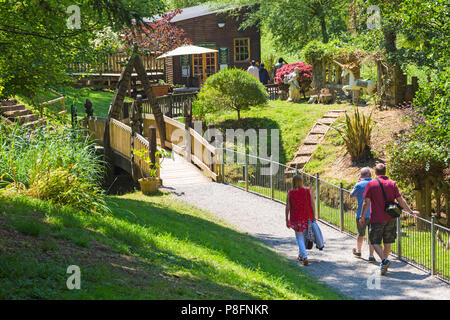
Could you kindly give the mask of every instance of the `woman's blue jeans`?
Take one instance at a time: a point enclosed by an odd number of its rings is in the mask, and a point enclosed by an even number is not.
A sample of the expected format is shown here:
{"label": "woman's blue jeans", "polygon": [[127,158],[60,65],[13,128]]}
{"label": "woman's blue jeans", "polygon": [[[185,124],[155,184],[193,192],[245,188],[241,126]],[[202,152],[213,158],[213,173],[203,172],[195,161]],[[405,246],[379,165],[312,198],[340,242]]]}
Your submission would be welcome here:
{"label": "woman's blue jeans", "polygon": [[295,232],[296,239],[299,247],[299,256],[300,256],[304,259],[308,258],[307,257],[305,242],[305,240],[303,232]]}

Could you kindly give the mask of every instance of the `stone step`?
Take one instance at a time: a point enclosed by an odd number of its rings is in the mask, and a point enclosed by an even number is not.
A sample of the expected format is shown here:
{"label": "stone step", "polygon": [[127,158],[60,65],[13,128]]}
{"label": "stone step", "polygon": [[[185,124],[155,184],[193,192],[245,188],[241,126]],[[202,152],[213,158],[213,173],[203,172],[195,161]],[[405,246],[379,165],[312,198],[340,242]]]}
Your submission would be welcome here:
{"label": "stone step", "polygon": [[312,153],[316,150],[316,146],[318,145],[302,145],[304,146],[300,147],[298,151],[296,152],[295,157],[301,156],[305,156],[312,155]]}
{"label": "stone step", "polygon": [[341,113],[338,113],[330,112],[325,114],[324,113],[323,118],[339,118],[341,115]]}
{"label": "stone step", "polygon": [[9,118],[13,118],[26,115],[33,114],[31,110],[25,109],[21,110],[17,110],[4,112],[4,116]]}
{"label": "stone step", "polygon": [[302,167],[308,162],[311,157],[312,156],[301,156],[293,159],[288,165],[289,166],[296,167],[296,166],[300,167],[300,166]]}
{"label": "stone step", "polygon": [[34,121],[28,122],[23,124],[24,127],[27,127],[34,128],[46,122],[46,119],[44,118],[40,118],[42,119],[38,119]]}
{"label": "stone step", "polygon": [[347,111],[345,110],[330,110],[329,112],[344,113]]}
{"label": "stone step", "polygon": [[330,127],[326,125],[316,124],[310,132],[312,134],[326,134],[329,128]]}
{"label": "stone step", "polygon": [[335,119],[336,118],[323,118],[318,121],[319,124],[323,124],[330,125],[334,123]]}
{"label": "stone step", "polygon": [[324,136],[322,135],[308,135],[304,142],[304,145],[315,145],[319,143],[320,141]]}
{"label": "stone step", "polygon": [[25,105],[21,104],[18,105],[16,104],[12,105],[4,106],[0,106],[0,111],[5,112],[21,110],[26,110]]}
{"label": "stone step", "polygon": [[25,115],[12,118],[9,118],[12,120],[16,122],[18,122],[22,124],[28,122],[32,122],[38,119],[38,117],[37,116],[33,114],[28,114],[30,115]]}
{"label": "stone step", "polygon": [[15,99],[8,99],[6,100],[0,100],[0,105],[3,106],[8,106],[15,105],[17,104],[17,100]]}

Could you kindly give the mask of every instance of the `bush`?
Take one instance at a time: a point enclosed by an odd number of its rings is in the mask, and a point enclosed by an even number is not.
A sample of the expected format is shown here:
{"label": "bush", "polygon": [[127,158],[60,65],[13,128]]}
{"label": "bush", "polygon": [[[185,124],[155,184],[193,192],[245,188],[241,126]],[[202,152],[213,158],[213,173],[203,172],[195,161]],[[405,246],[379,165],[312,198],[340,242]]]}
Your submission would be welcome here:
{"label": "bush", "polygon": [[14,191],[24,193],[37,198],[51,201],[61,205],[69,205],[86,211],[103,213],[108,211],[104,202],[103,195],[98,186],[103,173],[103,167],[101,161],[95,153],[92,143],[80,129],[59,129],[54,132],[50,132],[46,129],[42,129],[34,133],[28,130],[18,127],[0,127],[0,188],[7,188]]}
{"label": "bush", "polygon": [[223,70],[209,77],[206,81],[198,96],[198,101],[195,103],[193,111],[195,115],[202,116],[207,113],[219,110],[233,109],[237,111],[239,120],[241,110],[247,109],[251,106],[261,105],[267,102],[269,96],[264,86],[255,77],[240,69],[234,68]]}
{"label": "bush", "polygon": [[391,148],[392,157],[390,161],[392,169],[391,173],[394,178],[398,179],[410,184],[418,184],[428,177],[433,177],[440,181],[445,181],[444,170],[450,166],[450,130],[449,126],[450,118],[450,75],[446,72],[442,72],[435,81],[420,88],[415,97],[413,104],[413,110],[410,111],[413,124],[412,130],[405,134],[398,136]]}
{"label": "bush", "polygon": [[298,80],[300,85],[303,86],[303,84],[308,85],[311,83],[312,79],[312,66],[303,62],[294,62],[296,63],[292,63],[284,65],[280,68],[277,71],[276,77],[275,78],[275,82],[279,84],[285,83],[284,82],[284,77],[289,74],[293,72],[296,67],[298,67],[300,71],[299,74],[299,78]]}
{"label": "bush", "polygon": [[371,156],[371,151],[370,147],[371,141],[371,134],[373,127],[373,121],[371,120],[372,112],[367,118],[364,114],[360,114],[358,109],[355,107],[353,117],[351,117],[346,114],[346,121],[344,127],[342,128],[335,127],[343,139],[346,146],[347,151],[350,155],[353,162],[368,160]]}

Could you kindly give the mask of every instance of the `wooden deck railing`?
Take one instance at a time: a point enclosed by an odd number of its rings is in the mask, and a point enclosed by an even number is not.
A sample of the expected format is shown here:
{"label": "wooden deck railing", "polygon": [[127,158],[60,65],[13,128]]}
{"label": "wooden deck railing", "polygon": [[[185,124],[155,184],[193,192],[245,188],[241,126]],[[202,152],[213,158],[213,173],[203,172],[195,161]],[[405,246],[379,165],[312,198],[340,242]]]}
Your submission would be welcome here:
{"label": "wooden deck railing", "polygon": [[[184,108],[186,107],[190,110],[192,109],[192,105],[198,93],[185,93],[183,94],[170,94],[156,98],[159,105],[163,114],[171,118],[178,117],[182,117],[184,114]],[[146,114],[152,114],[151,106],[147,98],[142,101],[142,112]]]}
{"label": "wooden deck railing", "polygon": [[[222,176],[220,163],[221,155],[220,151],[212,145],[191,127],[187,132],[183,123],[177,121],[166,116],[164,118],[166,129],[166,137],[165,146],[182,155],[188,160],[200,167],[213,181],[221,181]],[[156,126],[156,122],[153,114],[144,114],[144,135],[147,135],[149,126]],[[157,140],[161,146],[159,134],[157,131]]]}
{"label": "wooden deck railing", "polygon": [[[123,68],[126,63],[128,58],[125,53],[118,53],[114,54],[103,54],[99,55],[97,64],[92,64],[81,62],[77,64],[73,64],[69,66],[68,71],[71,73],[107,73],[120,74]],[[165,69],[164,59],[156,59],[157,55],[153,53],[145,54],[141,56],[145,67],[147,72],[157,72],[164,73]]]}

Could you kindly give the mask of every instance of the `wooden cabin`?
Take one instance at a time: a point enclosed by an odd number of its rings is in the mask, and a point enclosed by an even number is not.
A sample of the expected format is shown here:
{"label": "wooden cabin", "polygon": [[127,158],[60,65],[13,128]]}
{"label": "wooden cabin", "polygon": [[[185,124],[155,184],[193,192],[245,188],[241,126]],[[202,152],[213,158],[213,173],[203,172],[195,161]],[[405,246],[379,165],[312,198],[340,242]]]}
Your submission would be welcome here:
{"label": "wooden cabin", "polygon": [[169,83],[186,85],[192,87],[197,87],[205,81],[208,76],[215,73],[224,68],[228,68],[237,67],[245,70],[249,67],[251,60],[261,61],[260,30],[255,27],[250,27],[244,30],[239,30],[239,26],[242,20],[222,10],[212,10],[204,5],[196,6],[182,9],[182,12],[174,17],[171,22],[185,31],[187,37],[192,41],[194,45],[216,49],[219,53],[174,57],[166,59],[166,77]]}

